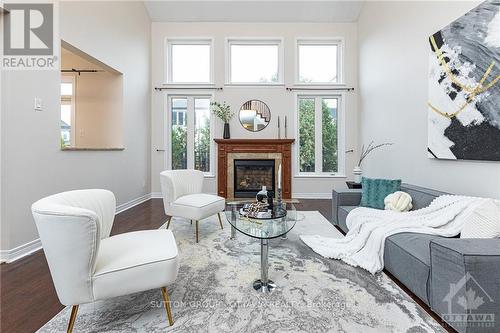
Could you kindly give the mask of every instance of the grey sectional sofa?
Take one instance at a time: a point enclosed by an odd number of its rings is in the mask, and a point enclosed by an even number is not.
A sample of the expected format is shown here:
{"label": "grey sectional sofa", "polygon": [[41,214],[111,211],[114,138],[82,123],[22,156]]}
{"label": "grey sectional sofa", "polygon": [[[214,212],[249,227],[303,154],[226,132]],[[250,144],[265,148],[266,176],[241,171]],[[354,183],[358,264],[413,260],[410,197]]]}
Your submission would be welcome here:
{"label": "grey sectional sofa", "polygon": [[[384,250],[384,268],[426,304],[449,325],[459,332],[500,332],[500,239],[471,239],[449,238],[417,233],[398,233],[387,238]],[[351,210],[359,206],[362,190],[333,190],[332,201],[332,209],[333,223],[347,233],[346,218]],[[433,199],[446,193],[402,183],[401,190],[412,195],[414,209],[418,209],[429,205]]]}

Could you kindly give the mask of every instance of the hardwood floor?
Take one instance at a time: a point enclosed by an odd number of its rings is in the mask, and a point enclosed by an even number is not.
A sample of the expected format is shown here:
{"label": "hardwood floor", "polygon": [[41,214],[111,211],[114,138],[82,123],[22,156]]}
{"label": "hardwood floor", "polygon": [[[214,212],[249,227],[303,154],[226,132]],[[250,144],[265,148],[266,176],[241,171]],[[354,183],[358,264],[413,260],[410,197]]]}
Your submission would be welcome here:
{"label": "hardwood floor", "polygon": [[[33,332],[37,330],[64,308],[58,300],[43,251],[37,252],[13,263],[0,265],[0,332],[18,333]],[[117,215],[113,224],[112,235],[133,231],[158,228],[165,222],[166,218],[163,209],[163,203],[161,199],[152,199]]]}
{"label": "hardwood floor", "polygon": [[[13,263],[0,265],[0,293],[1,297],[0,306],[0,332],[6,332],[27,333],[36,331],[64,308],[58,300],[43,251],[39,251]],[[112,230],[112,235],[133,231],[158,228],[167,220],[163,210],[163,203],[161,199],[152,199],[117,215]],[[321,212],[327,219],[331,221],[331,200],[311,200],[301,199],[300,203],[295,205],[297,210],[316,210]],[[398,284],[403,289],[431,315],[440,322],[439,318],[429,310],[427,306],[396,280]]]}

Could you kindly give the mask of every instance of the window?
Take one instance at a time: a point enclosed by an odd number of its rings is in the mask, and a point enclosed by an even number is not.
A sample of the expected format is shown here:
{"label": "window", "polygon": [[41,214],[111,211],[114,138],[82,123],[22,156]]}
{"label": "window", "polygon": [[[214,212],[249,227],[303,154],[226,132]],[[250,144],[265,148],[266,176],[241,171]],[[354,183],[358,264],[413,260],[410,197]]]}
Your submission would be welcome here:
{"label": "window", "polygon": [[75,122],[75,77],[73,76],[66,75],[61,78],[60,96],[61,94],[61,116],[60,121],[61,143],[61,148],[71,147],[75,145],[74,134],[74,128],[71,128]]}
{"label": "window", "polygon": [[234,84],[281,84],[283,81],[283,74],[282,45],[281,40],[228,40],[228,56],[226,68],[227,78],[227,83]]}
{"label": "window", "polygon": [[315,172],[315,98],[299,98],[299,134],[300,156],[300,172]]}
{"label": "window", "polygon": [[170,97],[171,131],[171,169],[182,169],[193,168],[207,173],[211,173],[211,164],[212,160],[211,155],[211,129],[210,106],[211,97],[207,96],[184,96],[180,97]]}
{"label": "window", "polygon": [[172,101],[172,125],[175,126],[187,126],[187,119],[186,115],[187,111],[187,98],[173,98]]}
{"label": "window", "polygon": [[194,121],[195,119],[194,134],[195,137],[194,142],[194,168],[201,171],[210,172],[210,147],[211,143],[210,132],[210,99],[206,98],[197,98],[194,100],[195,108],[195,114]]}
{"label": "window", "polygon": [[298,166],[299,174],[306,175],[337,175],[343,173],[343,155],[338,153],[342,148],[342,134],[341,122],[338,120],[342,118],[341,105],[342,96],[299,96],[297,101],[298,115],[298,136],[299,140],[298,155]]}
{"label": "window", "polygon": [[301,84],[337,84],[342,83],[341,56],[341,42],[337,40],[298,40],[297,43],[297,74],[298,72],[297,82]]}
{"label": "window", "polygon": [[207,84],[212,83],[212,40],[208,39],[206,40],[167,40],[167,83],[180,84],[198,84],[203,83]]}
{"label": "window", "polygon": [[188,139],[187,134],[187,98],[172,98],[171,102],[172,116],[171,148],[172,162],[172,169],[187,169],[187,143]]}

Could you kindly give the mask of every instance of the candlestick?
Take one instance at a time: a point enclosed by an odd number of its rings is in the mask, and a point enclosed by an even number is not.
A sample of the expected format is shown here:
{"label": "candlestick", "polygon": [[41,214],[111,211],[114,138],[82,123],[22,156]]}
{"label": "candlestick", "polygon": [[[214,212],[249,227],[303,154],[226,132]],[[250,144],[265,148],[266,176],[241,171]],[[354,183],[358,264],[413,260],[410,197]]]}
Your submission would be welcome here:
{"label": "candlestick", "polygon": [[278,168],[278,189],[279,189],[283,188],[281,186],[281,175],[282,171],[281,162]]}
{"label": "candlestick", "polygon": [[287,138],[287,116],[285,116],[284,123],[284,138]]}
{"label": "candlestick", "polygon": [[280,118],[278,115],[278,139],[282,138],[281,137],[280,128]]}
{"label": "candlestick", "polygon": [[280,188],[278,188],[277,193],[277,205],[278,209],[283,209],[282,194],[282,189]]}

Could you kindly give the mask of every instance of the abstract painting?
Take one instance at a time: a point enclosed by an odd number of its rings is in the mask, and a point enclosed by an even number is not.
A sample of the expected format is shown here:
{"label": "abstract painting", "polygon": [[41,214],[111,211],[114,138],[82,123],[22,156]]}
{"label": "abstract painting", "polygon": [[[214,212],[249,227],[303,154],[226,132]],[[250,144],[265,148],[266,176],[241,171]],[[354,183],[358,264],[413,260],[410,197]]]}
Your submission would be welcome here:
{"label": "abstract painting", "polygon": [[438,32],[429,37],[430,56],[429,75],[428,125],[428,154],[430,158],[500,161],[500,0],[490,0],[482,3]]}

